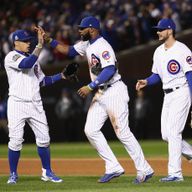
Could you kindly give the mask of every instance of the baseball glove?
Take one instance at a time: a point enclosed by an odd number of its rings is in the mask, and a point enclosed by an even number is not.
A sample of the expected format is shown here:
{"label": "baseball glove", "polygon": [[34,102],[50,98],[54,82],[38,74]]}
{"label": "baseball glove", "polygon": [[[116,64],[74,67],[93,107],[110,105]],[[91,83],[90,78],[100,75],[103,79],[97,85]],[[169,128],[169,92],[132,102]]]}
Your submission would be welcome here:
{"label": "baseball glove", "polygon": [[66,65],[63,71],[63,73],[66,78],[66,79],[71,80],[78,82],[79,81],[77,76],[77,72],[79,68],[79,64],[77,63],[71,63],[67,65]]}

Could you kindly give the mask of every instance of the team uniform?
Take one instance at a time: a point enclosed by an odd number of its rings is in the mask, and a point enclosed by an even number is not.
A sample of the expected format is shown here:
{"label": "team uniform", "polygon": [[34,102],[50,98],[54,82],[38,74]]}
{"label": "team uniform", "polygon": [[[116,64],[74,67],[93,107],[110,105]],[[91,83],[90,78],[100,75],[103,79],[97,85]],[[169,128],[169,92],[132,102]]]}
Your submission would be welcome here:
{"label": "team uniform", "polygon": [[24,126],[26,121],[29,124],[33,131],[35,135],[37,145],[41,147],[47,147],[50,143],[49,130],[48,126],[47,121],[43,107],[40,94],[40,87],[39,85],[45,76],[41,70],[39,63],[37,62],[32,68],[23,70],[18,67],[20,63],[26,56],[21,53],[14,50],[9,53],[5,58],[5,68],[7,73],[9,86],[8,111],[8,120],[9,134],[10,140],[8,145],[10,149],[15,150],[13,151],[18,151],[22,149],[22,145],[24,132]]}
{"label": "team uniform", "polygon": [[175,41],[174,45],[170,48],[166,50],[164,44],[161,45],[155,50],[153,58],[153,64],[152,71],[154,74],[158,74],[162,82],[165,95],[162,109],[161,122],[161,131],[163,140],[168,141],[168,150],[169,154],[168,169],[168,175],[174,178],[180,178],[180,180],[183,180],[182,172],[181,167],[181,155],[182,153],[192,157],[192,148],[187,142],[182,140],[182,132],[184,128],[187,119],[191,104],[191,95],[190,90],[185,74],[190,71],[192,71],[192,58],[191,52],[188,47],[179,41]]}
{"label": "team uniform", "polygon": [[49,147],[50,143],[49,129],[47,121],[40,94],[40,86],[44,86],[52,84],[56,81],[62,78],[61,74],[50,76],[45,76],[38,62],[38,51],[40,54],[40,48],[36,46],[34,53],[30,55],[24,52],[19,51],[20,49],[18,43],[21,47],[28,46],[30,41],[31,37],[27,31],[23,30],[18,30],[13,33],[13,40],[18,42],[14,44],[16,49],[8,53],[5,58],[5,69],[7,74],[9,86],[9,93],[7,113],[8,121],[9,137],[10,139],[8,145],[8,155],[10,170],[10,176],[7,182],[9,184],[16,184],[18,179],[17,168],[20,156],[20,152],[22,148],[24,129],[25,123],[27,122],[34,132],[37,146],[37,150],[41,160],[42,166],[42,175],[41,179],[44,181],[61,182],[63,180],[59,178],[52,172],[50,162],[50,151]]}
{"label": "team uniform", "polygon": [[[140,181],[148,175],[152,176],[153,170],[146,160],[145,160],[143,152],[139,144],[130,130],[128,123],[128,105],[129,99],[127,87],[122,81],[117,69],[115,73],[107,82],[99,85],[98,89],[93,99],[88,112],[85,127],[85,133],[93,147],[96,149],[99,155],[105,162],[105,173],[108,175],[115,173],[117,177],[125,172],[123,168],[118,161],[110,148],[102,132],[101,133],[101,128],[108,117],[109,117],[115,132],[118,138],[123,144],[125,148],[133,160],[137,171],[137,178],[140,178]],[[89,67],[89,71],[92,82],[96,80],[97,77],[104,68],[112,65],[116,65],[117,62],[114,51],[107,41],[103,37],[99,36],[92,41],[81,41],[73,46],[77,54],[87,57]]]}

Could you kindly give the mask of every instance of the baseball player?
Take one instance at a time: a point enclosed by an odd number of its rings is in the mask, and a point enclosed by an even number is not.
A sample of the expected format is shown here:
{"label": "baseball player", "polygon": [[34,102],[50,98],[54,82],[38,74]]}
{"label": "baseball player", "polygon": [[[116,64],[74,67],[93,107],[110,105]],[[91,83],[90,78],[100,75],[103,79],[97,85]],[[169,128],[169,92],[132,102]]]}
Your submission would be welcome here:
{"label": "baseball player", "polygon": [[137,176],[134,183],[140,183],[145,182],[154,175],[154,171],[145,159],[143,152],[139,144],[130,130],[128,123],[128,104],[129,98],[126,85],[122,82],[120,74],[118,73],[117,62],[114,51],[107,41],[99,34],[100,28],[100,22],[94,16],[90,16],[83,18],[79,26],[79,32],[82,40],[73,46],[61,45],[55,40],[48,38],[45,40],[49,41],[51,46],[64,54],[68,54],[70,56],[74,56],[79,55],[87,57],[91,81],[89,84],[82,87],[78,90],[78,94],[84,98],[94,90],[97,91],[96,92],[89,109],[85,126],[85,134],[92,145],[97,151],[99,155],[105,162],[105,175],[99,179],[98,182],[103,183],[108,182],[112,179],[121,175],[124,174],[124,170],[116,158],[108,144],[101,130],[104,123],[107,119],[109,117],[115,132],[118,138],[123,144],[125,148],[133,160],[137,171]]}
{"label": "baseball player", "polygon": [[63,181],[53,173],[51,169],[50,160],[50,151],[49,147],[50,143],[49,130],[46,118],[41,99],[40,92],[40,86],[44,86],[52,84],[57,81],[64,78],[63,74],[58,74],[51,76],[45,76],[41,70],[40,66],[37,60],[42,48],[44,42],[43,38],[44,34],[43,30],[39,27],[37,27],[38,43],[32,54],[29,54],[31,36],[27,31],[23,30],[18,30],[13,33],[12,37],[14,45],[14,50],[8,53],[5,59],[5,67],[8,78],[9,87],[8,110],[8,124],[9,132],[8,155],[10,170],[10,176],[7,182],[9,184],[16,184],[18,179],[17,169],[18,163],[20,156],[20,152],[22,148],[23,137],[24,133],[24,126],[26,122],[30,125],[35,135],[38,153],[40,157],[42,164],[42,175],[41,179],[44,181],[61,182]]}
{"label": "baseball player", "polygon": [[149,86],[157,83],[161,81],[162,83],[164,94],[164,100],[162,109],[161,120],[161,129],[162,139],[168,142],[168,151],[169,155],[168,160],[168,176],[159,180],[162,182],[183,181],[183,178],[181,166],[181,153],[185,154],[188,158],[192,157],[192,148],[186,141],[182,140],[182,132],[184,128],[187,118],[191,104],[192,82],[192,56],[191,52],[188,47],[184,44],[180,42],[175,39],[175,33],[176,27],[174,22],[170,19],[161,19],[156,27],[160,42],[163,41],[163,44],[158,47],[155,51],[153,56],[153,60],[152,75],[144,80],[138,80],[136,86],[136,90],[139,90],[146,86]]}

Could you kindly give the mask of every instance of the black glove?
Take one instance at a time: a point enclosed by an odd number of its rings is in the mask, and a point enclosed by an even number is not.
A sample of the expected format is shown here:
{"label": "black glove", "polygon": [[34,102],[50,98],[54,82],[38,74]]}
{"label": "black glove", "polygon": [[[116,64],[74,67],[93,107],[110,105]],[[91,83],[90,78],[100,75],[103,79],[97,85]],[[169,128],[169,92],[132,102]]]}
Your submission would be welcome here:
{"label": "black glove", "polygon": [[63,73],[66,78],[66,79],[71,80],[78,82],[79,81],[77,75],[78,67],[79,69],[79,64],[77,63],[71,63],[67,65],[66,65],[63,71]]}

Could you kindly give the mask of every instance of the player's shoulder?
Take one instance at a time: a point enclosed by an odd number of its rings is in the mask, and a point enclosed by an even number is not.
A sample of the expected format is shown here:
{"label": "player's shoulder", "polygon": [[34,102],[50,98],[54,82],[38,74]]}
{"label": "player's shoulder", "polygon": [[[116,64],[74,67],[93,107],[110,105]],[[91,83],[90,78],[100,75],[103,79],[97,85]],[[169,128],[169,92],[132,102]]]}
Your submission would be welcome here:
{"label": "player's shoulder", "polygon": [[5,60],[8,60],[6,59],[10,60],[10,59],[14,61],[14,60],[19,58],[22,57],[22,56],[23,55],[18,52],[14,50],[12,51],[11,51],[6,55]]}
{"label": "player's shoulder", "polygon": [[157,48],[156,48],[154,53],[156,54],[160,52],[161,53],[164,48],[164,44],[159,45]]}
{"label": "player's shoulder", "polygon": [[176,47],[182,50],[189,50],[188,46],[185,44],[179,41],[176,41],[175,45],[178,46]]}
{"label": "player's shoulder", "polygon": [[19,58],[24,57],[23,55],[18,52],[14,50],[12,51],[10,51],[6,56],[4,60],[5,66],[8,66],[12,63],[16,62]]}
{"label": "player's shoulder", "polygon": [[96,42],[104,45],[110,45],[107,40],[103,37],[101,36],[102,37],[98,38]]}
{"label": "player's shoulder", "polygon": [[75,45],[81,46],[85,47],[83,46],[88,46],[89,45],[89,41],[86,41],[80,40],[76,42]]}
{"label": "player's shoulder", "polygon": [[98,38],[96,42],[98,47],[99,47],[99,50],[106,50],[106,49],[110,51],[114,49],[112,47],[107,40],[103,37],[99,37],[101,38]]}

